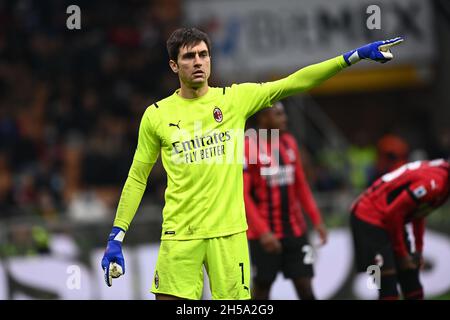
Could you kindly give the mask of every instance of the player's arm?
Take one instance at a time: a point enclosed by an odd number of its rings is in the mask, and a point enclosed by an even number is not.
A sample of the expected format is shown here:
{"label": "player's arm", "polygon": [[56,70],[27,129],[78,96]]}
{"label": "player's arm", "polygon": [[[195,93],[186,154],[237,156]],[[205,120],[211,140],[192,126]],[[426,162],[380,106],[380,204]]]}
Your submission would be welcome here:
{"label": "player's arm", "polygon": [[153,165],[152,163],[147,163],[134,159],[129,171],[127,178],[122,191],[113,225],[116,227],[120,228],[125,232],[127,231],[136,213],[146,188],[147,180]]}
{"label": "player's arm", "polygon": [[252,183],[251,180],[251,174],[248,172],[244,172],[244,195],[245,205],[248,222],[255,233],[264,249],[268,252],[275,253],[281,251],[281,245],[279,241],[270,229],[268,224],[266,220],[262,217],[256,204],[251,194]]}
{"label": "player's arm", "polygon": [[122,251],[122,242],[131,222],[134,217],[146,188],[147,180],[150,172],[159,154],[160,145],[158,139],[154,133],[149,118],[147,109],[142,118],[139,130],[138,144],[131,167],[120,197],[112,230],[108,238],[107,246],[103,257],[101,263],[104,273],[105,281],[108,286],[112,286],[112,278],[116,278],[125,273],[125,263]]}
{"label": "player's arm", "polygon": [[387,229],[393,244],[393,248],[396,255],[401,258],[409,256],[409,252],[404,239],[404,227],[407,217],[412,217],[419,207],[421,202],[422,192],[422,185],[414,184],[404,190],[388,205],[386,215],[386,221]]}
{"label": "player's arm", "polygon": [[402,42],[403,38],[399,37],[393,39],[374,42],[348,52],[331,59],[315,64],[307,66],[280,80],[258,84],[252,83],[247,83],[239,85],[242,90],[239,100],[241,104],[246,104],[246,116],[250,116],[262,108],[270,106],[275,102],[291,95],[306,91],[319,85],[345,68],[358,62],[363,59],[371,60],[383,63],[388,61],[394,58],[389,48]]}
{"label": "player's arm", "polygon": [[372,60],[383,63],[391,60],[393,56],[389,48],[402,42],[403,38],[399,37],[391,40],[374,42],[331,59],[315,64],[303,68],[283,79],[271,83],[271,102],[277,101],[293,94],[308,90],[317,86],[333,76],[346,67],[354,64],[363,59]]}
{"label": "player's arm", "polygon": [[415,248],[418,253],[422,253],[423,250],[425,226],[425,218],[420,218],[418,219],[414,219],[412,222],[414,238],[415,238]]}
{"label": "player's arm", "polygon": [[245,138],[245,145],[244,154],[245,152],[244,163],[243,177],[244,183],[244,199],[247,218],[249,223],[252,227],[252,229],[256,232],[258,237],[265,233],[271,231],[268,224],[261,215],[253,197],[252,192],[257,182],[255,182],[253,176],[259,175],[258,174],[259,169],[258,164],[258,154],[257,145],[251,142],[249,138]]}
{"label": "player's arm", "polygon": [[245,205],[247,216],[248,221],[252,228],[256,232],[259,237],[263,234],[271,231],[266,221],[261,217],[257,206],[251,194],[251,190],[253,187],[252,182],[252,178],[250,172],[244,170],[244,195]]}
{"label": "player's arm", "polygon": [[251,148],[248,139],[245,140],[245,160],[243,177],[244,179],[244,199],[247,218],[248,222],[252,229],[256,234],[265,250],[269,252],[279,252],[281,249],[281,245],[279,241],[271,231],[269,226],[267,220],[262,217],[257,205],[256,206],[255,200],[252,195],[252,190],[255,186],[253,176],[257,174],[255,171],[260,169],[252,160],[257,160],[257,154],[251,157],[249,152],[253,151],[257,152],[256,147],[255,149]]}
{"label": "player's arm", "polygon": [[421,218],[415,219],[412,221],[413,231],[415,241],[416,257],[418,261],[417,262],[421,268],[422,267],[424,263],[422,254],[423,250],[424,241],[425,225],[425,218]]}
{"label": "player's arm", "polygon": [[416,252],[415,253],[415,257],[421,268],[424,266],[424,262],[422,254],[424,245],[425,222],[426,223],[425,217],[438,207],[444,203],[449,195],[447,187],[444,181],[436,183],[435,179],[430,179],[414,186],[413,193],[419,203],[418,208],[414,214],[414,217],[412,221]]}
{"label": "player's arm", "polygon": [[[421,252],[423,248],[423,239],[425,224],[424,217],[428,215],[434,208],[432,204],[438,196],[441,189],[434,184],[432,180],[420,179],[412,184],[402,192],[392,205],[393,209],[389,209],[393,214],[396,210],[394,206],[402,207],[397,210],[402,212],[402,217],[412,219],[413,225],[413,230],[415,237],[415,243],[417,251]],[[406,255],[404,250],[400,249],[400,243],[397,251]],[[395,202],[402,202],[398,205]]]}
{"label": "player's arm", "polygon": [[295,172],[295,184],[298,196],[302,207],[306,212],[310,219],[315,229],[318,233],[321,240],[322,245],[327,242],[327,231],[325,226],[323,223],[321,215],[314,198],[304,173],[303,167],[300,156],[298,150],[296,150],[297,156]]}

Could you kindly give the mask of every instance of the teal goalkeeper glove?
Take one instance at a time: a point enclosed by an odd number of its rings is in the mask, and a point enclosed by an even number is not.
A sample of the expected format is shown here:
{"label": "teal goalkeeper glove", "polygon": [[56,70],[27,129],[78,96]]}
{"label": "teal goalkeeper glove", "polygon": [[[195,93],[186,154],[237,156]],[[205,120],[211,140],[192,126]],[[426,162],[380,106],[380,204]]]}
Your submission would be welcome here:
{"label": "teal goalkeeper glove", "polygon": [[101,263],[104,273],[105,283],[110,287],[112,284],[112,278],[117,278],[124,274],[125,274],[125,263],[122,251],[122,243],[125,233],[125,231],[118,227],[113,227],[108,239],[108,243]]}
{"label": "teal goalkeeper glove", "polygon": [[383,63],[389,61],[393,58],[393,54],[390,50],[391,47],[399,44],[404,41],[404,37],[398,37],[389,40],[381,41],[377,41],[366,45],[356,49],[343,54],[344,59],[349,66],[363,59],[368,59]]}

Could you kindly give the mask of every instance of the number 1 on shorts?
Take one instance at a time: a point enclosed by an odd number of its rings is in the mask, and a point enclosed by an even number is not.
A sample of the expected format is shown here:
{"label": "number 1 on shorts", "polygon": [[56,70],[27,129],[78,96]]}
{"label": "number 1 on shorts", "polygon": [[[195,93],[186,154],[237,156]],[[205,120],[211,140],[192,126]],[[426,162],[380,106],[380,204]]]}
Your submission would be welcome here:
{"label": "number 1 on shorts", "polygon": [[239,263],[240,268],[241,268],[242,284],[246,283],[244,281],[244,263],[240,262],[242,263]]}

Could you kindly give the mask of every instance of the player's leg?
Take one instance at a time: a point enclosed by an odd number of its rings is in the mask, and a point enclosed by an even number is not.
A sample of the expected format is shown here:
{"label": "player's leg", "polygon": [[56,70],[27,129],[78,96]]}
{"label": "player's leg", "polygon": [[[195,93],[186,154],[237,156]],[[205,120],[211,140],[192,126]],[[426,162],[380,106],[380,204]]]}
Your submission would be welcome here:
{"label": "player's leg", "polygon": [[270,292],[272,284],[272,282],[263,282],[256,280],[254,280],[252,284],[252,299],[255,300],[268,300],[270,296]]}
{"label": "player's leg", "polygon": [[[419,265],[419,261],[417,261],[417,268],[411,269],[405,269],[398,266],[397,268],[398,272],[398,279],[400,286],[404,299],[409,300],[423,300],[424,296],[423,287],[420,281],[419,272],[420,272]],[[411,245],[406,228],[405,229],[405,242],[410,254],[412,254],[411,249]]]}
{"label": "player's leg", "polygon": [[299,278],[293,279],[296,290],[298,297],[302,300],[316,300],[316,298],[313,291],[312,284],[312,278],[308,277],[301,277]]}
{"label": "player's leg", "polygon": [[423,287],[420,281],[419,274],[419,269],[418,268],[414,269],[399,269],[398,274],[398,279],[403,295],[406,300],[423,300],[424,296]]}
{"label": "player's leg", "polygon": [[395,255],[387,233],[384,229],[376,228],[378,229],[373,231],[376,233],[373,238],[374,240],[372,250],[375,255],[372,264],[380,266],[380,279],[379,300],[399,300],[399,293],[397,288],[398,282],[398,277],[395,262]]}
{"label": "player's leg", "polygon": [[352,213],[350,223],[353,240],[356,268],[357,272],[366,273],[369,266],[378,266],[380,269],[380,282],[379,299],[384,300],[390,300],[399,298],[397,287],[397,277],[395,267],[395,261],[393,252],[388,235],[385,230],[369,224],[359,219]]}
{"label": "player's leg", "polygon": [[188,240],[184,241],[168,240],[162,240],[161,243],[155,270],[153,283],[151,292],[155,294],[157,300],[190,299],[200,299],[202,295],[203,285],[203,262],[206,251],[206,240]]}
{"label": "player's leg", "polygon": [[264,249],[259,240],[251,240],[249,241],[252,278],[252,299],[257,300],[268,300],[270,297],[270,293],[271,287],[281,266],[281,254],[277,253],[269,253]]}
{"label": "player's leg", "polygon": [[394,268],[390,268],[382,270],[381,271],[380,287],[379,294],[379,299],[382,300],[397,300],[399,299],[399,295],[398,291],[397,286],[398,281],[396,271]]}
{"label": "player's leg", "polygon": [[209,277],[212,299],[242,300],[251,298],[250,287],[250,270],[249,253],[246,232],[244,232],[222,237],[207,239],[207,244],[205,266]]}
{"label": "player's leg", "polygon": [[312,247],[309,243],[305,234],[303,236],[295,238],[290,238],[282,239],[283,250],[282,255],[282,270],[286,278],[292,279],[298,296],[301,300],[315,300],[312,284],[312,279],[314,275],[313,267],[314,259],[314,252]]}

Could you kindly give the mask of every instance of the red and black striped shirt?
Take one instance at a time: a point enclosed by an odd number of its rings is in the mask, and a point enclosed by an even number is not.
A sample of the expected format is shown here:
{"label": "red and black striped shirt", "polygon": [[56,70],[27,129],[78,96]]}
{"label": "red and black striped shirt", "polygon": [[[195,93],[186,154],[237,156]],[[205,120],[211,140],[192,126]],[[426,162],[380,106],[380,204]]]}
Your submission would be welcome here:
{"label": "red and black striped shirt", "polygon": [[406,223],[412,222],[415,239],[416,251],[421,252],[423,248],[423,239],[425,224],[424,217],[445,202],[449,196],[449,163],[441,159],[430,161],[418,161],[409,163],[391,172],[384,175],[376,181],[363,193],[357,199],[352,206],[352,212],[361,220],[384,229],[388,232],[391,238],[396,256],[406,256],[408,252],[404,239],[404,227]]}
{"label": "red and black striped shirt", "polygon": [[320,213],[315,202],[305,177],[295,137],[287,133],[282,133],[279,140],[275,143],[261,140],[255,141],[247,137],[245,142],[244,192],[246,211],[249,228],[247,232],[249,239],[257,239],[266,232],[272,231],[278,239],[295,236],[299,238],[306,230],[306,224],[302,211],[302,207],[306,211],[314,225],[318,225],[322,222]]}

